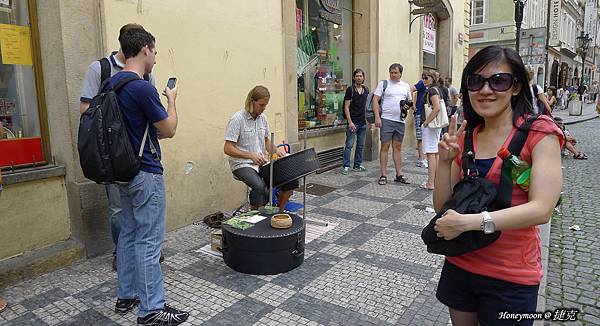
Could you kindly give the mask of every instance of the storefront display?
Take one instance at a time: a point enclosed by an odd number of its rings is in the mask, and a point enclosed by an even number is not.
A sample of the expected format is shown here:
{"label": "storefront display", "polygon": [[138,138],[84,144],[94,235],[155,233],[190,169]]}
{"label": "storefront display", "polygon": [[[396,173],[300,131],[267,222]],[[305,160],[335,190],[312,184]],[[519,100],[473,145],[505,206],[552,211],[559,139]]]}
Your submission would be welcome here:
{"label": "storefront display", "polygon": [[2,129],[0,136],[0,167],[38,164],[44,160],[42,152],[42,144],[36,87],[36,82],[32,56],[31,36],[28,1],[7,1],[0,4],[0,122]]}
{"label": "storefront display", "polygon": [[[352,82],[351,78],[352,66],[352,17],[349,11],[342,10],[342,8],[352,9],[352,0],[330,1],[324,2],[320,0],[296,0],[296,28],[298,35],[298,64],[297,68],[298,82],[298,129],[334,126],[345,123],[343,108],[345,91]],[[338,21],[340,16],[342,25],[329,20]]]}

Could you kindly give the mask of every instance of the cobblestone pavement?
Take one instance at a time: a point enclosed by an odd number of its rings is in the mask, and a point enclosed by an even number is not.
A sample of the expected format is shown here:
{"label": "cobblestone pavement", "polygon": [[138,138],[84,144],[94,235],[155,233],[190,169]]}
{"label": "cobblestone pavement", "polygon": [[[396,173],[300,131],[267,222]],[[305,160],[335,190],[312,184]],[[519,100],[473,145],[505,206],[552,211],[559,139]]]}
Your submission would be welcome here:
{"label": "cobblestone pavement", "polygon": [[[589,121],[567,126],[578,140],[577,148],[587,153],[591,157],[587,160],[576,160],[570,157],[563,158],[564,171],[564,190],[561,214],[556,215],[553,219],[551,227],[549,251],[549,259],[546,294],[546,310],[553,310],[560,307],[575,308],[581,311],[577,321],[567,323],[574,325],[600,325],[600,258],[598,240],[600,236],[600,206],[598,201],[600,192],[600,175],[597,170],[600,165],[600,120],[594,119]],[[581,230],[572,230],[577,225]]]}
{"label": "cobblestone pavement", "polygon": [[[224,264],[222,259],[195,252],[209,242],[209,230],[202,225],[191,225],[169,233],[163,251],[166,257],[163,267],[167,302],[178,308],[190,311],[189,325],[447,325],[449,320],[447,309],[434,296],[443,258],[439,256],[428,254],[420,238],[420,231],[432,216],[423,210],[425,206],[431,206],[431,192],[417,187],[426,180],[426,170],[414,167],[415,157],[410,155],[404,174],[412,184],[402,185],[391,181],[385,186],[377,185],[378,170],[377,162],[367,163],[368,172],[352,172],[347,176],[340,175],[339,169],[310,177],[309,182],[334,187],[334,191],[322,196],[307,196],[307,217],[338,224],[335,228],[306,245],[305,261],[301,266],[287,273],[270,276],[256,276],[237,273]],[[9,308],[0,315],[0,325],[135,325],[135,312],[122,316],[115,313],[116,274],[110,270],[111,256],[105,255],[94,259],[82,261],[74,265],[3,290],[0,295],[9,301]]]}

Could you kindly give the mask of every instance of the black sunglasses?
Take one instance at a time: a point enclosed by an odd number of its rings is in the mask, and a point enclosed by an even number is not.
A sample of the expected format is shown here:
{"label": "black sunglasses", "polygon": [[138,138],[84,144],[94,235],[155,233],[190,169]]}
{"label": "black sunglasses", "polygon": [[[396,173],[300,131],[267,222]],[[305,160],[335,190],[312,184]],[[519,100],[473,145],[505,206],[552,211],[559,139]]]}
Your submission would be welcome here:
{"label": "black sunglasses", "polygon": [[498,73],[486,78],[478,74],[473,74],[467,77],[467,89],[474,92],[482,89],[486,82],[492,90],[499,92],[503,92],[509,90],[514,84],[517,80],[512,74],[508,73]]}
{"label": "black sunglasses", "polygon": [[430,77],[426,75],[422,75],[422,79],[425,80],[429,78]]}

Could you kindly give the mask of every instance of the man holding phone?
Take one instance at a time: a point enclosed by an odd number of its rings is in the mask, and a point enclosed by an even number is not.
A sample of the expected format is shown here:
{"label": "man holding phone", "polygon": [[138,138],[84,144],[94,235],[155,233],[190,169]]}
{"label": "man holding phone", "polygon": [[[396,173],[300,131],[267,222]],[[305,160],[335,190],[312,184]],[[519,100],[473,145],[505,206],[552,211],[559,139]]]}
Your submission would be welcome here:
{"label": "man holding phone", "polygon": [[179,325],[187,320],[189,313],[168,306],[165,302],[163,274],[158,259],[165,234],[166,220],[166,202],[160,146],[158,142],[158,132],[164,138],[171,138],[175,135],[178,122],[176,107],[177,87],[165,87],[162,93],[168,100],[167,110],[163,106],[155,87],[140,77],[151,72],[156,62],[155,38],[148,32],[142,29],[131,29],[120,39],[121,47],[126,59],[126,64],[122,71],[111,77],[111,84],[115,85],[123,80],[131,80],[122,86],[117,96],[132,147],[142,149],[140,172],[127,184],[119,184],[123,216],[117,252],[118,274],[117,306],[134,301],[137,293],[140,302],[137,323],[144,325]]}
{"label": "man holding phone", "polygon": [[[104,78],[108,78],[120,72],[125,66],[125,57],[121,49],[119,49],[103,59],[94,61],[89,65],[84,78],[80,101],[80,113],[83,114],[88,108],[93,97],[97,95]],[[117,258],[116,248],[118,244],[120,230],[121,210],[120,196],[117,185],[112,184],[105,186],[106,193],[108,201],[108,218],[111,229],[111,234],[114,245],[112,268],[116,271],[117,267],[116,256]],[[139,29],[144,30],[143,26],[134,23],[130,23],[121,27],[119,34],[119,41],[126,32],[132,29]],[[148,81],[155,87],[155,79],[153,73],[144,75],[144,79]],[[105,60],[109,65],[104,68],[101,61]],[[162,253],[159,261],[165,260]],[[108,72],[102,70],[108,68]]]}

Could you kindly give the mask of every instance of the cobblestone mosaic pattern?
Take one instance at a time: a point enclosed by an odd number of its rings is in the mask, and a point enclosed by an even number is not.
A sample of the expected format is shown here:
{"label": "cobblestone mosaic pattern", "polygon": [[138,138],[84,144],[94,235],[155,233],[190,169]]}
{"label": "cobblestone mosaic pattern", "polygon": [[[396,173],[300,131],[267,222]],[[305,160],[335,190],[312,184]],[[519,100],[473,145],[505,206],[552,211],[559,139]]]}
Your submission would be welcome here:
{"label": "cobblestone mosaic pattern", "polygon": [[[589,160],[576,160],[571,157],[564,157],[563,162],[564,169],[563,198],[560,214],[556,214],[553,218],[551,226],[546,293],[546,310],[553,310],[562,307],[579,309],[578,321],[570,321],[567,325],[600,325],[600,258],[598,240],[600,236],[600,208],[599,204],[600,184],[600,175],[597,170],[600,165],[600,120],[595,119],[590,121],[567,126],[570,131],[577,139],[577,148],[589,155]],[[565,321],[546,322],[553,325],[562,325]]]}
{"label": "cobblestone mosaic pattern", "polygon": [[[326,185],[337,189],[322,196],[307,195],[307,218],[337,224],[335,228],[306,245],[304,264],[284,274],[256,276],[237,273],[224,264],[222,260],[197,251],[208,243],[210,230],[202,224],[193,224],[167,234],[163,249],[167,260],[162,265],[164,274],[166,301],[173,306],[190,311],[189,325],[446,325],[449,319],[447,308],[438,302],[434,295],[442,259],[427,253],[419,237],[419,232],[431,216],[422,210],[432,198],[430,192],[418,188],[418,184],[403,185],[392,182],[385,186],[377,186],[378,162],[367,162],[368,173],[352,172],[344,177],[338,169],[308,178],[308,182]],[[114,312],[117,279],[110,266],[111,254],[78,263],[46,275],[0,290],[0,296],[8,300],[9,308],[0,315],[0,325],[135,325],[137,315],[133,312],[122,316]],[[405,165],[406,174],[410,181],[423,180],[426,169],[416,168],[413,161]],[[302,193],[296,193],[292,199],[302,203]]]}

